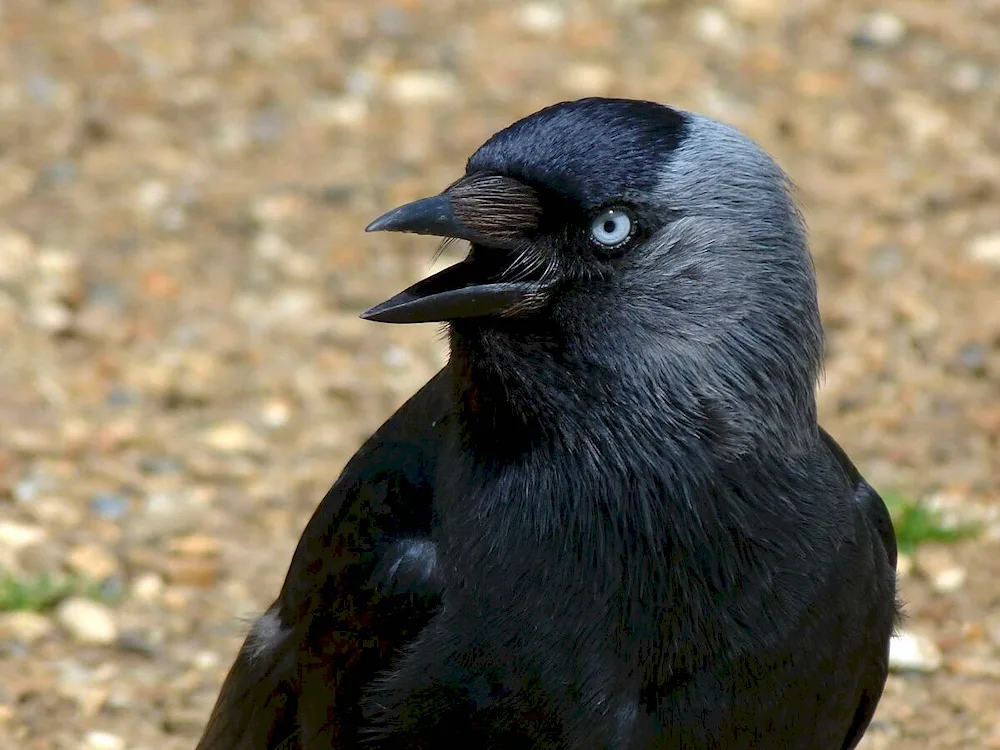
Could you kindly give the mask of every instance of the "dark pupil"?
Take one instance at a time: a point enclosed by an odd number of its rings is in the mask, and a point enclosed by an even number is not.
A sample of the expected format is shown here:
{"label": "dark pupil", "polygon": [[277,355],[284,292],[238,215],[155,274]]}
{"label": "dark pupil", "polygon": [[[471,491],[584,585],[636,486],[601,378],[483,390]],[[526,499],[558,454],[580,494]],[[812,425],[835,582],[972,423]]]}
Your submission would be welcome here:
{"label": "dark pupil", "polygon": [[609,219],[604,222],[603,228],[605,232],[610,234],[614,232],[616,228],[616,223],[613,219]]}

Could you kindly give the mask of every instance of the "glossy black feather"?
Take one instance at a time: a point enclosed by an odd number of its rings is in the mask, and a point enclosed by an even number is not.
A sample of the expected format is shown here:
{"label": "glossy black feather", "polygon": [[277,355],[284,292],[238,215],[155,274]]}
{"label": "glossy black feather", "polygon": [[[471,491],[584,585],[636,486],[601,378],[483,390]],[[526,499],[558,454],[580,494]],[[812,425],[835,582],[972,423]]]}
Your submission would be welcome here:
{"label": "glossy black feather", "polygon": [[427,622],[438,605],[437,581],[415,574],[400,586],[399,575],[387,576],[401,540],[427,539],[433,523],[432,485],[440,446],[442,421],[447,412],[448,394],[440,374],[419,391],[364,444],[320,503],[300,539],[281,592],[269,612],[279,623],[279,633],[251,633],[228,676],[199,747],[203,750],[322,747],[354,741],[359,720],[358,699],[362,689]]}

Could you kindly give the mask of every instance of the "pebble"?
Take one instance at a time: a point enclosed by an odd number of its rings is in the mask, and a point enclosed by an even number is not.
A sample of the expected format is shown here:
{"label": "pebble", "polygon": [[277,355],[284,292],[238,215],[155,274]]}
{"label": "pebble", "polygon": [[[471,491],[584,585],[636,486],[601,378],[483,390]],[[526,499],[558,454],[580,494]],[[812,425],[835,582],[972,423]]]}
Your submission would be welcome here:
{"label": "pebble", "polygon": [[988,348],[983,344],[976,341],[971,341],[963,344],[958,353],[958,363],[964,370],[973,375],[982,376],[987,374],[988,354]]}
{"label": "pebble", "polygon": [[539,35],[553,35],[562,29],[565,23],[565,11],[553,3],[527,3],[519,9],[517,15],[517,22],[526,31]]}
{"label": "pebble", "polygon": [[221,660],[220,656],[216,651],[207,650],[200,650],[195,653],[192,659],[192,664],[196,669],[204,671],[213,670],[219,665]]}
{"label": "pebble", "polygon": [[138,465],[140,469],[144,474],[151,475],[176,475],[183,472],[183,467],[176,457],[169,455],[147,455],[139,458]]}
{"label": "pebble", "polygon": [[135,578],[131,585],[130,590],[131,596],[138,600],[146,602],[153,602],[160,598],[165,587],[162,577],[154,573],[144,573]]}
{"label": "pebble", "polygon": [[274,231],[266,230],[257,234],[254,239],[253,248],[256,255],[263,260],[270,261],[274,261],[279,259],[290,251],[290,245],[281,235]]}
{"label": "pebble", "polygon": [[129,508],[128,501],[123,495],[112,493],[98,493],[91,498],[90,505],[91,511],[104,520],[112,521],[116,521],[124,517],[127,513]]}
{"label": "pebble", "polygon": [[874,11],[866,16],[856,29],[852,37],[852,42],[857,46],[886,49],[898,46],[905,38],[907,31],[905,23],[897,16],[885,11]]}
{"label": "pebble", "polygon": [[277,429],[285,426],[289,421],[291,417],[292,407],[286,399],[276,398],[266,401],[261,407],[259,417],[262,424],[269,429]]}
{"label": "pebble", "polygon": [[58,247],[46,247],[38,255],[36,262],[38,273],[46,281],[52,284],[55,295],[63,299],[75,293],[79,284],[80,260],[75,253]]}
{"label": "pebble", "polygon": [[914,557],[914,565],[916,572],[927,580],[935,591],[942,594],[953,593],[961,589],[965,584],[967,577],[967,570],[956,562],[953,555],[947,548],[937,545],[924,545],[916,550]]}
{"label": "pebble", "polygon": [[[30,504],[37,498],[42,487],[43,481],[37,477],[32,477],[16,482],[13,488],[12,493],[14,499],[17,503],[26,504]],[[41,448],[40,444],[37,446],[26,446],[30,448]],[[33,449],[27,452],[35,452]]]}
{"label": "pebble", "polygon": [[0,226],[0,282],[14,282],[21,281],[29,272],[32,266],[32,260],[33,248],[31,240],[26,234]]}
{"label": "pebble", "polygon": [[77,164],[69,159],[59,159],[48,165],[41,174],[39,178],[39,184],[45,187],[65,185],[71,183],[76,179],[78,172]]}
{"label": "pebble", "polygon": [[982,235],[973,239],[967,247],[967,253],[968,257],[975,261],[995,266],[1000,267],[1000,231],[993,233]]}
{"label": "pebble", "polygon": [[169,187],[165,182],[157,180],[149,180],[142,183],[136,190],[134,204],[139,213],[152,216],[158,213],[166,203],[169,197]]}
{"label": "pebble", "polygon": [[454,98],[458,91],[458,86],[453,76],[442,71],[432,70],[412,70],[397,74],[389,83],[388,92],[391,98],[401,104],[427,104],[443,102]]}
{"label": "pebble", "polygon": [[983,68],[976,64],[967,62],[959,64],[954,68],[949,76],[948,81],[952,89],[959,93],[968,94],[982,89],[989,80],[989,76]]}
{"label": "pebble", "polygon": [[41,542],[22,548],[17,554],[17,563],[24,574],[31,576],[38,576],[51,575],[53,571],[60,569],[65,563],[65,546],[58,540],[47,538]]}
{"label": "pebble", "polygon": [[32,516],[51,529],[59,528],[66,529],[76,527],[84,521],[84,515],[81,508],[67,497],[60,495],[46,495],[38,498],[32,505],[30,511]]}
{"label": "pebble", "polygon": [[411,359],[409,352],[403,348],[394,344],[390,344],[383,352],[381,359],[383,364],[387,367],[393,369],[399,369],[408,365]]}
{"label": "pebble", "polygon": [[23,80],[23,85],[26,92],[31,99],[36,102],[41,104],[50,105],[55,103],[59,97],[61,89],[59,83],[49,76],[43,73],[30,73]]}
{"label": "pebble", "polygon": [[985,627],[986,635],[995,647],[1000,651],[1000,613],[992,615],[987,621]]}
{"label": "pebble", "polygon": [[86,544],[74,547],[67,555],[66,562],[73,571],[91,580],[98,581],[106,580],[120,571],[120,564],[118,558],[99,545]]}
{"label": "pebble", "polygon": [[561,74],[560,78],[562,85],[580,95],[598,95],[608,93],[614,82],[615,77],[613,71],[606,67],[592,64],[580,64],[570,66]]}
{"label": "pebble", "polygon": [[709,6],[701,9],[695,19],[695,32],[702,41],[719,46],[730,46],[736,39],[735,32],[728,16],[722,9]]}
{"label": "pebble", "polygon": [[307,210],[307,206],[302,196],[294,192],[280,192],[261,196],[254,200],[250,210],[255,221],[264,226],[283,224],[302,217]]}
{"label": "pebble", "polygon": [[1000,680],[1000,660],[979,657],[967,658],[960,657],[949,661],[949,671],[962,676],[989,680],[993,681]]}
{"label": "pebble", "polygon": [[934,672],[941,668],[943,661],[940,650],[934,641],[927,637],[912,631],[902,630],[890,641],[890,651],[889,666],[891,671],[900,672],[914,672],[929,673]]}
{"label": "pebble", "polygon": [[138,654],[151,659],[156,657],[159,652],[157,644],[152,641],[147,632],[136,629],[128,629],[121,632],[117,646],[123,651]]}
{"label": "pebble", "polygon": [[212,557],[217,556],[221,553],[222,545],[218,538],[199,533],[195,533],[186,536],[171,539],[168,543],[168,550],[173,554],[189,557]]}
{"label": "pebble", "polygon": [[31,314],[31,320],[41,329],[53,334],[64,333],[72,327],[72,313],[64,304],[56,302],[44,302],[34,305]]}
{"label": "pebble", "polygon": [[898,553],[897,566],[897,577],[900,579],[907,577],[912,573],[914,565],[912,555],[901,552]]}
{"label": "pebble", "polygon": [[369,113],[369,106],[363,97],[352,95],[317,98],[311,101],[309,107],[310,114],[319,122],[329,126],[337,126],[347,128],[351,128],[359,126],[365,122]]}
{"label": "pebble", "polygon": [[0,546],[16,550],[22,549],[39,543],[46,538],[46,530],[41,526],[10,521],[0,521]]}
{"label": "pebble", "polygon": [[54,628],[52,621],[46,616],[40,613],[31,611],[16,611],[0,614],[0,641],[9,640],[19,641],[27,645],[31,645],[45,638],[51,634]]}
{"label": "pebble", "polygon": [[769,21],[779,17],[787,4],[781,0],[727,0],[726,5],[727,9],[737,18],[744,21],[752,22]]}
{"label": "pebble", "polygon": [[233,154],[245,151],[250,142],[250,133],[244,120],[237,118],[232,118],[221,122],[217,127],[214,139],[215,148],[220,152]]}
{"label": "pebble", "polygon": [[80,597],[71,597],[62,602],[55,610],[55,616],[59,624],[78,642],[94,645],[110,645],[116,642],[118,635],[118,626],[113,612],[106,606],[94,601]]}
{"label": "pebble", "polygon": [[932,141],[950,138],[957,128],[951,121],[949,113],[938,103],[928,98],[910,93],[903,93],[891,105],[892,112],[909,137],[911,147],[922,148]]}
{"label": "pebble", "polygon": [[123,738],[109,732],[97,731],[89,731],[84,738],[84,747],[88,750],[124,750],[126,744]]}
{"label": "pebble", "polygon": [[191,530],[196,527],[204,512],[205,501],[195,492],[156,491],[149,494],[131,526],[131,530],[136,537],[136,541],[147,542]]}
{"label": "pebble", "polygon": [[202,439],[206,445],[222,453],[232,454],[256,452],[261,446],[261,440],[246,422],[231,420],[227,420],[214,425],[205,432]]}
{"label": "pebble", "polygon": [[184,228],[187,223],[187,216],[185,211],[179,206],[165,206],[158,216],[158,223],[160,227],[169,232],[176,232]]}
{"label": "pebble", "polygon": [[410,21],[408,13],[402,8],[391,5],[386,5],[379,8],[376,15],[376,21],[379,34],[388,37],[403,37],[411,33],[413,27]]}
{"label": "pebble", "polygon": [[188,586],[204,588],[212,588],[218,581],[220,570],[220,564],[217,558],[209,557],[171,557],[165,562],[163,571],[167,580],[172,584],[178,586]]}
{"label": "pebble", "polygon": [[280,139],[285,131],[287,123],[287,117],[278,107],[268,106],[253,113],[251,117],[248,131],[253,139],[260,143],[272,143]]}

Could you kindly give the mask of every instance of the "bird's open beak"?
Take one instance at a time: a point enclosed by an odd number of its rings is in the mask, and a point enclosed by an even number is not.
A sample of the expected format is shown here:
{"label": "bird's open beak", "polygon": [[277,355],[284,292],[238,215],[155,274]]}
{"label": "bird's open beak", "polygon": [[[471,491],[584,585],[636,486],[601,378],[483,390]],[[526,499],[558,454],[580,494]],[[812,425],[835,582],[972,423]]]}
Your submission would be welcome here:
{"label": "bird's open beak", "polygon": [[[361,317],[368,320],[393,323],[417,323],[502,315],[523,303],[539,290],[538,282],[502,279],[509,264],[503,261],[505,254],[504,241],[489,230],[492,222],[479,222],[482,228],[473,225],[476,215],[470,212],[461,192],[453,194],[451,189],[439,195],[421,199],[391,210],[371,223],[365,231],[387,231],[406,232],[467,240],[478,247],[468,258],[414,285],[363,313]],[[474,221],[463,221],[455,215],[463,211]],[[497,207],[502,220],[503,203]],[[478,207],[483,207],[480,194]]]}

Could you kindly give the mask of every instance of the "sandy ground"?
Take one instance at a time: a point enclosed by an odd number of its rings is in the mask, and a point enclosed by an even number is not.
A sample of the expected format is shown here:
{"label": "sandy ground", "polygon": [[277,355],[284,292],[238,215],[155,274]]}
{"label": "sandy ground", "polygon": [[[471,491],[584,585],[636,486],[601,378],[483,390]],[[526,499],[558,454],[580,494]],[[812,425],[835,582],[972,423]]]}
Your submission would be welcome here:
{"label": "sandy ground", "polygon": [[18,582],[69,574],[100,583],[50,610],[0,614],[0,748],[192,748],[250,617],[270,605],[304,521],[359,442],[436,370],[445,356],[435,326],[394,327],[358,321],[357,312],[427,273],[435,243],[425,238],[366,236],[362,227],[382,210],[450,184],[478,143],[509,122],[553,101],[594,94],[652,98],[710,114],[746,130],[776,156],[795,179],[811,230],[830,345],[820,399],[823,421],[879,489],[940,507],[948,518],[981,520],[983,531],[976,540],[919,549],[903,582],[909,630],[923,649],[914,667],[892,674],[865,748],[1000,748],[1000,126],[1000,5],[994,0],[785,0],[561,2],[241,0],[137,4],[126,0],[16,0],[0,4],[0,506],[0,567]]}

